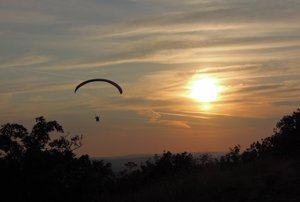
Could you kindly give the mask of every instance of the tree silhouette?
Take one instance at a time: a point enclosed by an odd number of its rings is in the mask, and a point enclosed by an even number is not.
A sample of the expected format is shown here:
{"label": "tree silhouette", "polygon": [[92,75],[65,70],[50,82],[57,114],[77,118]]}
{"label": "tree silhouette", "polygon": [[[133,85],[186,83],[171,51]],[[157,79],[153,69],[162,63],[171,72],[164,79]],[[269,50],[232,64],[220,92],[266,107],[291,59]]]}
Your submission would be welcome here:
{"label": "tree silhouette", "polygon": [[0,155],[2,158],[11,159],[17,159],[21,158],[24,153],[25,148],[24,147],[20,142],[28,135],[27,129],[22,126],[23,125],[15,124],[8,124],[10,123],[3,125],[0,130]]}
{"label": "tree silhouette", "polygon": [[221,156],[220,161],[221,164],[223,165],[230,166],[234,166],[238,164],[240,160],[241,156],[240,154],[240,150],[241,146],[239,145],[236,146],[232,148],[229,148],[230,152],[225,155],[226,156]]}
{"label": "tree silhouette", "polygon": [[300,151],[300,108],[291,115],[287,115],[282,118],[279,122],[277,122],[276,126],[273,130],[273,135],[269,137],[263,139],[259,142],[258,140],[250,145],[250,148],[248,148],[243,152],[242,157],[243,161],[247,161],[259,158],[262,158],[266,156],[275,155],[283,156],[298,155]]}
{"label": "tree silhouette", "polygon": [[30,133],[27,130],[24,126],[17,124],[12,124],[8,123],[1,126],[0,133],[0,166],[1,190],[2,198],[6,198],[14,201],[92,201],[101,194],[113,175],[111,168],[111,164],[100,161],[91,161],[87,155],[77,158],[73,151],[79,148],[81,145],[82,136],[77,135],[71,136],[67,135],[63,135],[58,138],[54,139],[50,137],[51,133],[55,133],[64,134],[62,126],[55,121],[46,121],[44,117],[38,117]]}

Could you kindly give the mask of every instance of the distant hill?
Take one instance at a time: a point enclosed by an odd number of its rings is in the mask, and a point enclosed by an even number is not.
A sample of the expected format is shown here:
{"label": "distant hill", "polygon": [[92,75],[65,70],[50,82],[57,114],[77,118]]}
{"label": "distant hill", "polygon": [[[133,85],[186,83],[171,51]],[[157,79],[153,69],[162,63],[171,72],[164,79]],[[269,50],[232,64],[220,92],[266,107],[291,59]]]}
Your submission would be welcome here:
{"label": "distant hill", "polygon": [[[107,157],[91,157],[91,160],[104,160],[104,161],[112,164],[112,169],[114,172],[118,172],[125,169],[126,168],[125,165],[127,162],[133,162],[139,165],[142,163],[148,161],[146,160],[151,160],[154,156],[154,154],[132,154],[130,155],[119,156]],[[192,153],[195,158],[203,154],[209,154],[214,158],[220,159],[219,158],[223,155],[227,153],[225,152],[195,152],[193,153]],[[158,154],[159,156],[161,155],[159,154]]]}

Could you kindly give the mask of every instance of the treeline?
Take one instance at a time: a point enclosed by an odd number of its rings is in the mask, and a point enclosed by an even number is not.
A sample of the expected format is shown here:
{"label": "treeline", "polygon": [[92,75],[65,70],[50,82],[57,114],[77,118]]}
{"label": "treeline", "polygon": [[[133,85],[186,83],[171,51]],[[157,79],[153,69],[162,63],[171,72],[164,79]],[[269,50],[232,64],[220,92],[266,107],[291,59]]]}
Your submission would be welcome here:
{"label": "treeline", "polygon": [[[47,121],[42,117],[36,118],[36,123],[30,132],[23,125],[7,123],[1,126],[0,133],[0,168],[1,190],[0,197],[9,201],[83,201],[87,202],[92,201],[197,201],[201,200],[208,201],[220,201],[220,197],[225,201],[248,201],[242,200],[249,187],[256,191],[252,198],[259,202],[259,198],[272,200],[269,195],[273,182],[273,167],[278,163],[277,159],[297,159],[292,162],[298,162],[300,155],[300,109],[289,115],[285,116],[276,124],[273,135],[251,144],[249,148],[242,151],[239,145],[230,148],[229,152],[219,158],[214,158],[208,154],[194,156],[187,152],[176,154],[166,151],[161,155],[157,155],[140,165],[130,161],[126,165],[127,169],[115,174],[110,164],[103,161],[93,161],[86,155],[76,157],[75,152],[81,145],[82,135],[65,135],[62,126],[55,121]],[[300,183],[300,175],[296,172],[295,176],[289,178],[288,183]],[[289,169],[300,168],[299,164],[291,165],[285,162]],[[54,133],[61,134],[57,139],[49,137]],[[258,183],[256,188],[249,184],[251,180]],[[240,196],[232,199],[232,193],[239,192]],[[260,172],[260,168],[265,171],[264,176]],[[265,170],[269,164],[270,170]]]}

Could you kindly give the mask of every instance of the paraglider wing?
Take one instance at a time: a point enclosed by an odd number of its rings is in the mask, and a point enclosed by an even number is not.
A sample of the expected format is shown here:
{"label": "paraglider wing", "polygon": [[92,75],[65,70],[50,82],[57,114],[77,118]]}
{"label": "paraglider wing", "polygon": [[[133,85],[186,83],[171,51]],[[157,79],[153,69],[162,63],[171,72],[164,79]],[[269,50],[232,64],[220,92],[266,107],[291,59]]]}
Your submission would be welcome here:
{"label": "paraglider wing", "polygon": [[75,94],[77,90],[82,86],[88,83],[92,82],[101,81],[106,82],[111,84],[117,88],[120,94],[124,93],[123,92],[122,88],[116,83],[110,80],[106,79],[102,79],[98,78],[99,79],[93,79],[87,80],[77,85],[74,92]]}

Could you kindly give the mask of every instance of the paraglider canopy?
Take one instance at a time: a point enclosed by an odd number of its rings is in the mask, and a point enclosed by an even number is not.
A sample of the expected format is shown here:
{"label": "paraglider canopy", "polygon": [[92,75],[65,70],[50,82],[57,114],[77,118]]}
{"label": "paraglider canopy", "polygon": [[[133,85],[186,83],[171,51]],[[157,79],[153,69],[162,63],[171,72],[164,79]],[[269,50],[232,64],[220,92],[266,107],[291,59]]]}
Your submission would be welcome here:
{"label": "paraglider canopy", "polygon": [[90,79],[83,82],[77,85],[74,91],[75,94],[77,90],[84,85],[88,83],[101,81],[102,82],[106,82],[111,84],[117,88],[120,94],[124,93],[123,92],[122,88],[116,83],[113,81],[106,79],[96,78],[98,79]]}

